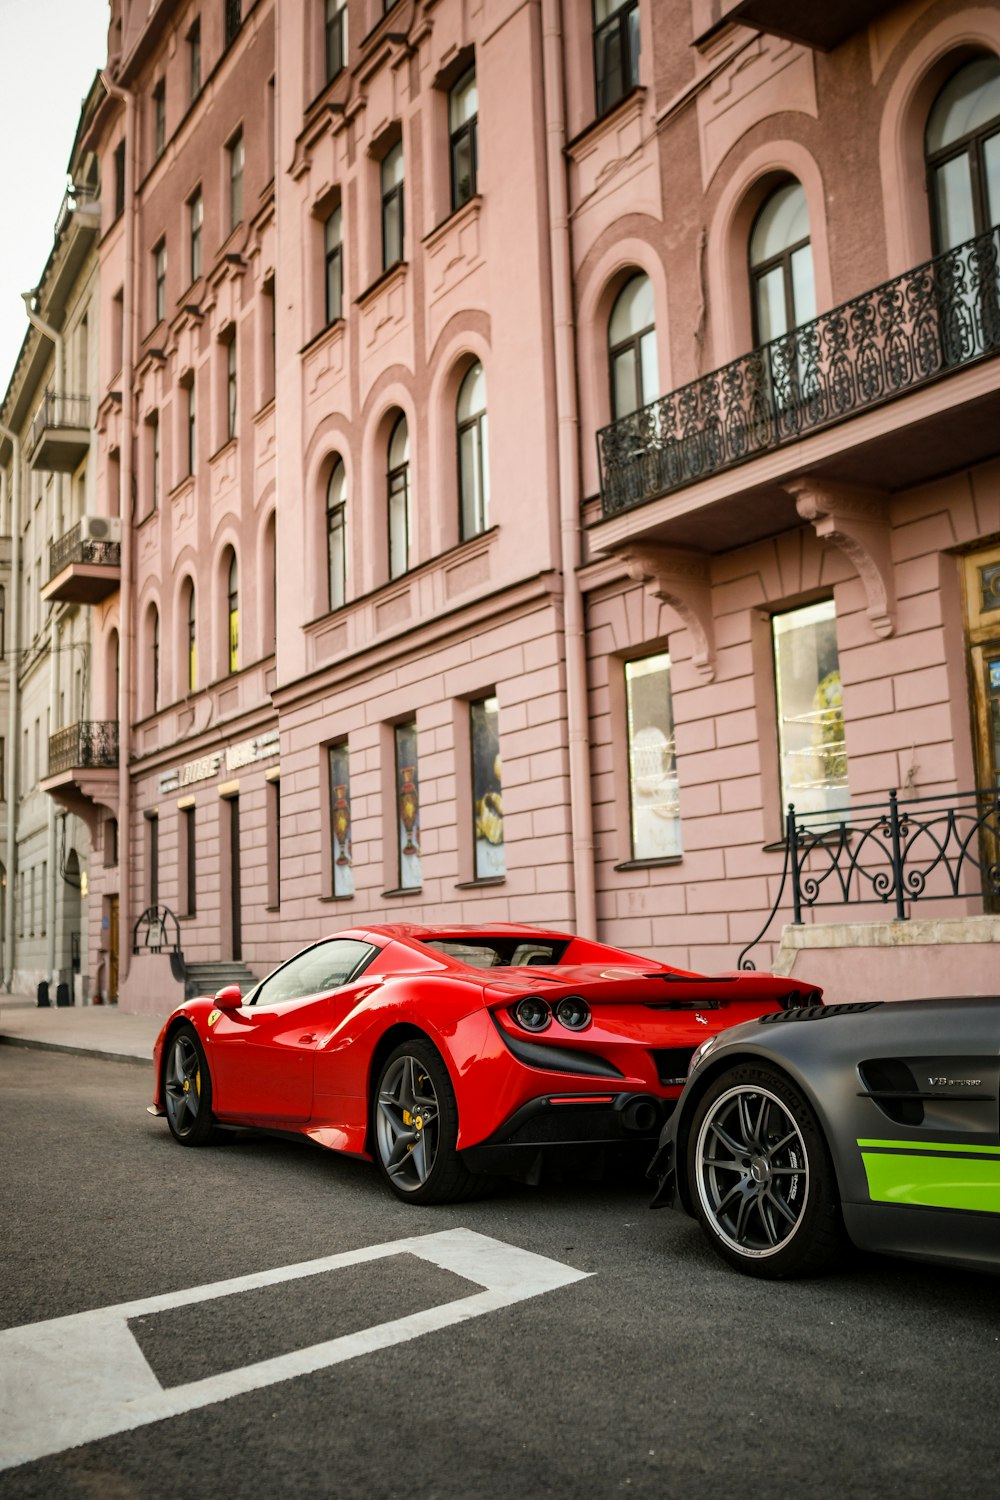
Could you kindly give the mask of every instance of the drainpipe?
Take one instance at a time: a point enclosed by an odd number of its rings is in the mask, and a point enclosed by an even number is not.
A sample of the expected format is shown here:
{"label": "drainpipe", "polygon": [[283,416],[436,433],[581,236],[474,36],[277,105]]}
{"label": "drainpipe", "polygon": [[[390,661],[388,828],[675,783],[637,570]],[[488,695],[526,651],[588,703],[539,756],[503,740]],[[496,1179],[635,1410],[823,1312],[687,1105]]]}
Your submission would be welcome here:
{"label": "drainpipe", "polygon": [[118,962],[119,986],[128,976],[131,951],[131,842],[130,835],[131,807],[129,768],[131,746],[133,653],[134,647],[132,567],[133,563],[132,496],[134,433],[133,368],[135,340],[135,216],[136,94],[111,80],[105,71],[100,78],[109,94],[123,102],[126,112],[126,127],[124,235],[125,269],[123,296],[122,400],[124,426],[119,481],[119,514],[122,522],[120,609],[119,627],[120,661],[118,705],[119,755],[118,784],[119,872],[119,897]]}
{"label": "drainpipe", "polygon": [[[54,800],[50,795],[47,800],[47,877],[44,895],[47,942],[46,964],[49,982],[54,995],[58,981],[56,966],[56,810]],[[53,343],[55,355],[53,389],[56,400],[54,421],[57,426],[63,417],[57,402],[64,396],[65,346],[62,334],[42,319],[34,309],[36,291],[21,293],[29,322]],[[49,628],[50,642],[50,724],[57,725],[59,653],[55,611],[51,611]],[[60,473],[57,480],[57,513],[60,528],[65,514],[65,477]]]}
{"label": "drainpipe", "polygon": [[7,647],[9,690],[5,792],[7,807],[6,853],[6,886],[4,894],[3,953],[3,985],[9,994],[12,990],[15,952],[14,897],[16,854],[17,778],[18,747],[20,731],[19,669],[21,646],[20,564],[21,519],[20,514],[22,453],[20,438],[13,430],[0,423],[0,436],[10,440],[12,445],[11,532],[11,605],[9,613],[9,642]]}
{"label": "drainpipe", "polygon": [[542,0],[543,72],[557,421],[557,445],[567,704],[576,933],[596,937],[596,902],[585,629],[583,602],[577,572],[582,556],[582,531],[579,506],[580,485],[575,333],[572,285],[572,262],[565,148],[566,141],[560,0]]}

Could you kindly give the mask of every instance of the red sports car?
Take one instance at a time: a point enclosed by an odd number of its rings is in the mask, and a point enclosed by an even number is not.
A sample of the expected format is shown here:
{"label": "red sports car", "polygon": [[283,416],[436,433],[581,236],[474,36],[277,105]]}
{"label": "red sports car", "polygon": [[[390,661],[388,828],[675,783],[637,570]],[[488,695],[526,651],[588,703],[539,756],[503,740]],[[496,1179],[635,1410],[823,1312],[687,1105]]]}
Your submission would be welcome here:
{"label": "red sports car", "polygon": [[752,972],[701,976],[574,936],[524,926],[436,927],[404,924],[350,929],[302,950],[243,996],[236,986],[186,1001],[169,1016],[155,1044],[155,1114],[164,1114],[177,1142],[202,1145],[218,1122],[300,1133],[329,1148],[376,1161],[391,1189],[407,1202],[432,1203],[462,1198],[481,1188],[484,1174],[502,1173],[538,1182],[548,1152],[599,1160],[602,1148],[640,1147],[650,1155],[662,1123],[680,1093],[692,1053],[713,1032],[778,1009],[819,1002],[819,992],[801,982]]}

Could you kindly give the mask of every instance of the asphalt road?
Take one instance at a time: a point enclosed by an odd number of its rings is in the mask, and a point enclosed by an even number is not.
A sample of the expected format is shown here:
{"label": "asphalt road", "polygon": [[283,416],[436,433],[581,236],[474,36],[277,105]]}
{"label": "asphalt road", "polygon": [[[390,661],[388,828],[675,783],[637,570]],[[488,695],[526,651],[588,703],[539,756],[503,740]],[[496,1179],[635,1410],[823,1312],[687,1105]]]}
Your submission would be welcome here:
{"label": "asphalt road", "polygon": [[[645,1186],[562,1184],[539,1190],[505,1186],[490,1200],[434,1210],[399,1205],[369,1168],[296,1143],[248,1134],[200,1151],[177,1148],[162,1121],[145,1115],[149,1080],[143,1069],[99,1060],[0,1048],[3,1171],[0,1228],[0,1328],[15,1327],[460,1228],[589,1274],[586,1278],[354,1357],[0,1472],[0,1496],[129,1500],[133,1497],[377,1497],[430,1500],[435,1497],[748,1496],[994,1496],[1000,1383],[1000,1279],[875,1258],[859,1258],[842,1273],[819,1281],[772,1285],[737,1276],[716,1261],[693,1224],[672,1212],[649,1213]],[[319,1274],[132,1317],[130,1330],[161,1385],[171,1389],[432,1309],[431,1319],[480,1287],[406,1248]],[[53,1364],[49,1397],[71,1376]],[[102,1346],[94,1341],[95,1410]]]}

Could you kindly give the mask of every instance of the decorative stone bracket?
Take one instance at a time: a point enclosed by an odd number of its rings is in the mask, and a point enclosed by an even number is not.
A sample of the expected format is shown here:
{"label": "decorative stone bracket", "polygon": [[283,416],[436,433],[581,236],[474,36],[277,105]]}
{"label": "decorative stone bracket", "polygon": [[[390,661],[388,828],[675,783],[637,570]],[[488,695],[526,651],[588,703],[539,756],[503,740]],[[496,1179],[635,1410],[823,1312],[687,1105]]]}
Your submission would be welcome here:
{"label": "decorative stone bracket", "polygon": [[853,562],[865,589],[868,602],[867,611],[876,635],[885,639],[893,634],[896,626],[896,598],[890,543],[890,526],[886,516],[885,499],[876,492],[861,490],[806,476],[789,481],[783,486],[795,499],[799,515],[812,524],[818,537],[841,548]]}
{"label": "decorative stone bracket", "polygon": [[680,616],[691,636],[694,666],[705,681],[713,681],[715,673],[715,646],[708,557],[695,552],[650,544],[641,546],[630,546],[621,553],[630,578],[642,583],[649,597],[670,605]]}

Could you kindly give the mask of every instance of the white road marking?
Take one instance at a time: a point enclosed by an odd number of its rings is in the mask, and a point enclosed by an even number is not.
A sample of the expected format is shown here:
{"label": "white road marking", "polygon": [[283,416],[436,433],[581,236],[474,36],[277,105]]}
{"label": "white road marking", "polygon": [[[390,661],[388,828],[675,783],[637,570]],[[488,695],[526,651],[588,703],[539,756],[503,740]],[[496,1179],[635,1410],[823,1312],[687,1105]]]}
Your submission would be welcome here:
{"label": "white road marking", "polygon": [[[590,1274],[462,1228],[368,1247],[286,1267],[0,1331],[0,1471],[343,1362],[585,1279]],[[484,1287],[484,1291],[402,1318],[165,1391],[149,1365],[130,1329],[127,1320],[402,1253],[409,1253]]]}

